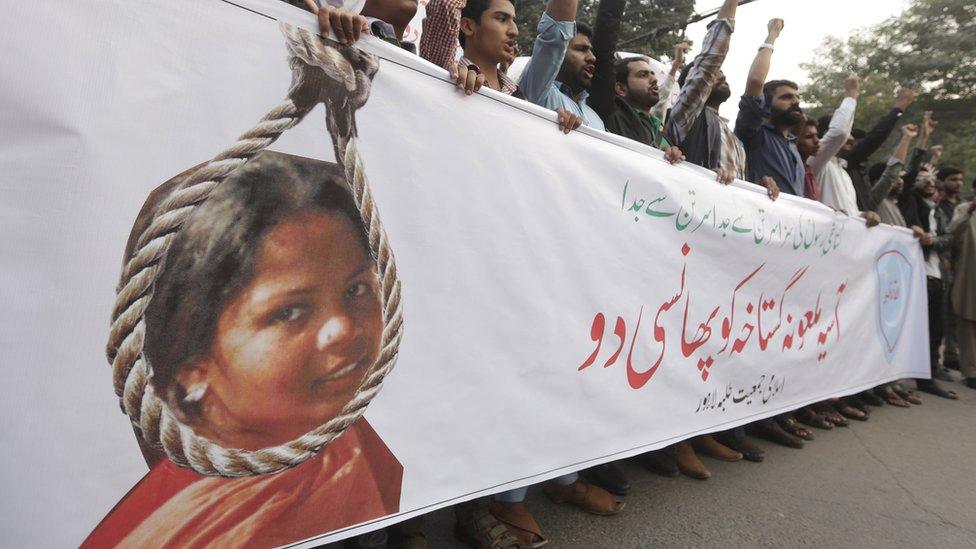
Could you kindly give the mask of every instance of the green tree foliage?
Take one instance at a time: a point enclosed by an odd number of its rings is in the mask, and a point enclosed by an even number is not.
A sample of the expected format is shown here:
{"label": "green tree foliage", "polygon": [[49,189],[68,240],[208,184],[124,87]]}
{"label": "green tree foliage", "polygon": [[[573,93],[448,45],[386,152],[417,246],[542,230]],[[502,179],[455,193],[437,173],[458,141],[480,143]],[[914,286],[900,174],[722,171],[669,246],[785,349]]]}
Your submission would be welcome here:
{"label": "green tree foliage", "polygon": [[[844,41],[832,37],[825,40],[813,61],[802,65],[809,73],[809,82],[803,91],[808,113],[815,116],[831,112],[843,98],[842,82],[847,73],[854,72],[862,76],[862,93],[854,126],[867,130],[892,106],[895,90],[900,86],[911,86],[919,93],[918,99],[903,118],[904,122],[919,122],[923,110],[932,110],[939,124],[930,144],[941,144],[945,146],[942,164],[966,169],[968,181],[976,174],[976,4],[970,0],[914,0],[905,12],[878,25],[860,30]],[[875,161],[890,153],[897,139],[895,131],[889,141],[878,153]]]}
{"label": "green tree foliage", "polygon": [[[678,25],[685,22],[692,15],[695,0],[628,0],[623,16],[620,39],[621,43],[652,33],[656,29]],[[536,26],[545,8],[545,0],[514,0],[520,34],[518,40],[520,49],[523,55],[530,55],[536,34]],[[671,55],[675,44],[682,38],[682,30],[663,33],[658,35],[652,34],[619,48],[626,51],[644,54],[657,58],[663,55]],[[580,0],[578,11],[578,20],[594,25],[599,0]]]}

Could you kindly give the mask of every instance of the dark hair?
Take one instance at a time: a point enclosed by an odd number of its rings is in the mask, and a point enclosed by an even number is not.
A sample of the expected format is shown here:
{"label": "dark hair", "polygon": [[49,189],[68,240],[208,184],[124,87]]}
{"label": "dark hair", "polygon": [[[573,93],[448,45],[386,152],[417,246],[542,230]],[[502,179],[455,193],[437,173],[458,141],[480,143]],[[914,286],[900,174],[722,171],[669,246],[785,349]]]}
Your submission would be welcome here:
{"label": "dark hair", "polygon": [[850,134],[855,140],[859,140],[864,138],[868,133],[862,129],[858,128],[853,128]]}
{"label": "dark hair", "polygon": [[809,126],[816,126],[819,130],[818,122],[817,120],[810,116],[806,116],[804,122],[800,125],[804,127]]}
{"label": "dark hair", "polygon": [[[481,18],[484,12],[487,11],[491,4],[492,0],[468,0],[461,11],[461,17],[471,19],[480,25]],[[463,32],[459,30],[459,42],[462,48],[464,48],[466,44],[466,38]],[[509,0],[514,5],[514,0]]]}
{"label": "dark hair", "polygon": [[626,84],[629,76],[630,70],[629,66],[631,62],[646,61],[645,57],[633,56],[615,61],[614,66],[615,77],[617,83]]}
{"label": "dark hair", "polygon": [[818,128],[818,133],[821,138],[825,135],[826,131],[828,130],[834,113],[830,112],[818,118],[817,124]]}
{"label": "dark hair", "polygon": [[586,23],[581,21],[577,21],[576,26],[576,34],[581,34],[591,39],[592,41],[593,35],[593,30],[591,26]]}
{"label": "dark hair", "polygon": [[958,174],[963,174],[964,172],[960,169],[952,167],[943,167],[938,170],[936,177],[939,181],[944,181],[948,178]]}
{"label": "dark hair", "polygon": [[[369,249],[362,219],[348,190],[341,169],[335,164],[265,150],[235,171],[214,190],[208,199],[197,207],[183,224],[166,255],[145,314],[145,336],[143,350],[151,369],[154,388],[176,413],[193,414],[181,406],[183,391],[175,381],[178,370],[191,362],[205,357],[211,351],[219,315],[227,304],[253,278],[259,250],[266,235],[282,221],[307,211],[340,213],[353,221],[365,249]],[[154,210],[170,193],[153,193],[146,205]],[[185,177],[179,175],[162,186],[177,190]]]}
{"label": "dark hair", "polygon": [[778,87],[787,86],[797,90],[800,88],[794,81],[779,79],[781,80],[772,80],[765,83],[763,87],[763,94],[767,97],[771,97]]}

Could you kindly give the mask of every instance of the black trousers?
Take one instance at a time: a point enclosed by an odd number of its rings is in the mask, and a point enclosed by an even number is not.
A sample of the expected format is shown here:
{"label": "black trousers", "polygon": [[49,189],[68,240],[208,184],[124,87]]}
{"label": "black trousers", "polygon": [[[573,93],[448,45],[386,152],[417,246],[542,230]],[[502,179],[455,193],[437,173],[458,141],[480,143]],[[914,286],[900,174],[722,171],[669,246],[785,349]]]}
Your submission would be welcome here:
{"label": "black trousers", "polygon": [[938,367],[939,361],[939,352],[944,332],[944,326],[945,322],[943,316],[945,311],[942,305],[943,293],[943,284],[940,279],[932,277],[927,277],[927,284],[930,350],[931,368],[931,372],[934,373]]}

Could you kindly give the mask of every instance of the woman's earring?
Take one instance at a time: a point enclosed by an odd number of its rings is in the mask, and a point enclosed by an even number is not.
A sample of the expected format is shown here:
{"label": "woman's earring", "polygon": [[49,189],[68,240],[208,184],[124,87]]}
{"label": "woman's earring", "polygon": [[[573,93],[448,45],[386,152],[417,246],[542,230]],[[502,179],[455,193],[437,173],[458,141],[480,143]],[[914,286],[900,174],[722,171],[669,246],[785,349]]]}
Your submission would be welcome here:
{"label": "woman's earring", "polygon": [[190,387],[183,398],[183,402],[187,404],[194,404],[200,402],[208,389],[208,383],[204,382],[200,382]]}

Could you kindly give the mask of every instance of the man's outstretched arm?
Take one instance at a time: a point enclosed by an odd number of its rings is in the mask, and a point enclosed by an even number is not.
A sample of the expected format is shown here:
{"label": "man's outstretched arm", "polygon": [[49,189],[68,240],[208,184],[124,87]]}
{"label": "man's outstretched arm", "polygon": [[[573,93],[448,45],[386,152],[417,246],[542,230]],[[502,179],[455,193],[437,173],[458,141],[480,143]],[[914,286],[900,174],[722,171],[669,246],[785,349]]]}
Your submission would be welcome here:
{"label": "man's outstretched arm", "polygon": [[718,77],[718,72],[725,60],[734,28],[734,21],[738,0],[726,0],[719,12],[715,21],[709,24],[709,29],[703,41],[702,51],[694,60],[672,109],[668,126],[669,137],[677,143],[682,143],[691,126],[701,113]]}
{"label": "man's outstretched arm", "polygon": [[575,20],[577,8],[577,0],[550,0],[537,26],[538,31],[531,56],[520,77],[519,85],[527,100],[543,106],[546,95],[553,85],[575,29]]}
{"label": "man's outstretched arm", "polygon": [[862,164],[883,145],[894,128],[897,122],[915,99],[915,91],[910,88],[902,88],[897,91],[895,103],[890,111],[878,120],[874,127],[856,144],[847,159],[849,166],[857,166]]}
{"label": "man's outstretched arm", "polygon": [[587,102],[604,121],[608,120],[614,109],[615,85],[615,78],[614,69],[615,59],[614,55],[618,41],[620,27],[626,0],[601,0],[597,12],[592,43],[594,56],[596,57],[594,72],[591,83],[590,92]]}
{"label": "man's outstretched arm", "polygon": [[820,141],[820,147],[817,153],[810,161],[810,166],[815,176],[819,176],[827,164],[841,149],[849,138],[852,129],[855,112],[860,90],[860,82],[858,77],[852,74],[845,81],[845,97],[832,116],[829,127]]}
{"label": "man's outstretched arm", "polygon": [[774,45],[784,26],[783,19],[771,19],[767,26],[768,31],[765,43],[759,49],[749,71],[744,95],[740,102],[740,109],[736,120],[735,133],[747,146],[758,131],[763,121],[763,115],[768,106],[763,109],[762,100],[763,87],[768,74]]}

